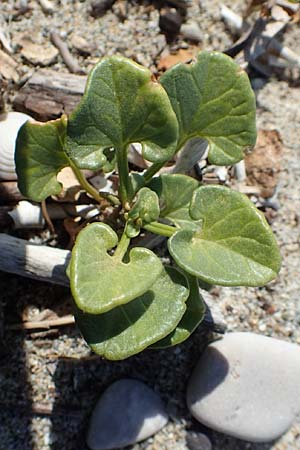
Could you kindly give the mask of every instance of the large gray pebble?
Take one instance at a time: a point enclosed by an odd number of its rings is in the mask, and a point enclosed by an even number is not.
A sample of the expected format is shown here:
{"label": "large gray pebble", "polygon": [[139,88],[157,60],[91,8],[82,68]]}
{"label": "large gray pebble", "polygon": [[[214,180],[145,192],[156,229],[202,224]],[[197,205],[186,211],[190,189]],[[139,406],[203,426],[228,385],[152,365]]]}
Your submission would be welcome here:
{"label": "large gray pebble", "polygon": [[167,422],[168,418],[161,400],[159,396],[145,384],[137,380],[129,379],[122,379],[110,385],[100,398],[92,414],[87,437],[87,446],[93,450],[106,450],[113,449],[129,445],[143,440],[159,431]]}
{"label": "large gray pebble", "polygon": [[222,339],[209,345],[200,360],[193,373],[188,386],[187,401],[190,411],[198,421],[213,429],[243,440],[255,442],[268,442],[278,438],[287,431],[300,413],[300,347],[283,341],[251,333],[236,333],[228,334]]}

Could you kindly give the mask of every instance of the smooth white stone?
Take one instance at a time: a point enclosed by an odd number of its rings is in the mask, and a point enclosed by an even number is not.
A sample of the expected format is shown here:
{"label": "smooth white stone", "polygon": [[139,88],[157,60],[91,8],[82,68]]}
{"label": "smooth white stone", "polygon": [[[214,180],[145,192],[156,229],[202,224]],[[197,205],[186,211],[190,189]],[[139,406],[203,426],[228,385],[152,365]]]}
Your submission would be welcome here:
{"label": "smooth white stone", "polygon": [[289,429],[295,420],[300,417],[300,346],[287,342],[251,333],[236,332],[228,334],[222,339],[209,345],[200,359],[189,382],[187,394],[187,402],[192,415],[201,423],[213,429],[237,438],[253,442],[268,442],[278,438]]}
{"label": "smooth white stone", "polygon": [[122,379],[110,385],[100,398],[91,416],[89,428],[87,436],[87,444],[90,449],[95,450],[108,450],[130,445],[145,439],[159,431],[167,422],[168,418],[159,395],[146,385],[138,380],[128,379]]}

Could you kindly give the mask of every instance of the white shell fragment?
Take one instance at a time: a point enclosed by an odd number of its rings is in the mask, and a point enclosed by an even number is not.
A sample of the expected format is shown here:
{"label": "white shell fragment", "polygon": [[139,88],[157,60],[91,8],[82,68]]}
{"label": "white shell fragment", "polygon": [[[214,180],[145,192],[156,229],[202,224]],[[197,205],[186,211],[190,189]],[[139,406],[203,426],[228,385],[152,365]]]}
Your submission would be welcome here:
{"label": "white shell fragment", "polygon": [[15,229],[19,229],[26,228],[24,229],[37,228],[43,228],[45,222],[43,216],[41,208],[39,205],[35,205],[29,202],[24,200],[19,202],[17,206],[11,211],[8,214],[10,215],[14,222]]}
{"label": "white shell fragment", "polygon": [[[15,229],[20,229],[43,228],[45,224],[41,206],[33,204],[29,201],[23,200],[16,205],[13,210],[9,211],[8,214],[13,220]],[[99,209],[94,205],[76,205],[68,204],[64,205],[55,203],[47,205],[47,211],[51,219],[63,219],[67,217],[80,217],[86,219],[90,219],[99,213]]]}
{"label": "white shell fragment", "polygon": [[15,170],[15,164],[14,160],[15,146],[17,135],[20,128],[27,120],[33,120],[29,115],[18,112],[8,112],[10,113],[1,114],[0,117],[0,179],[5,180],[16,180],[17,176]]}

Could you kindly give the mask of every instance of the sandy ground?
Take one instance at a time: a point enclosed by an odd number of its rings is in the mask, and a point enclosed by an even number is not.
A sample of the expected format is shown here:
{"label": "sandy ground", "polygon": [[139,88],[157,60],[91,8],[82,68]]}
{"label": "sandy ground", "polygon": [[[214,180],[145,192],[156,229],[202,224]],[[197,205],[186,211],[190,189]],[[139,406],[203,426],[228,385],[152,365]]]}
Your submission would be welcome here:
{"label": "sandy ground", "polygon": [[[187,450],[186,433],[190,430],[204,431],[211,439],[214,450],[300,450],[300,423],[296,425],[278,441],[270,444],[249,444],[208,430],[192,419],[185,405],[185,388],[192,369],[209,337],[202,328],[185,344],[167,351],[148,351],[122,362],[109,362],[93,357],[75,327],[66,327],[46,333],[26,333],[9,330],[9,323],[19,322],[21,314],[28,308],[32,318],[47,307],[61,314],[71,311],[68,290],[2,273],[0,277],[0,327],[2,344],[0,350],[0,450],[85,450],[84,437],[91,409],[103,389],[113,381],[125,375],[142,379],[161,394],[170,415],[169,424],[154,437],[131,448],[153,450]],[[294,75],[289,79],[275,77],[264,81],[256,74],[258,121],[259,128],[276,129],[281,133],[284,145],[280,177],[276,193],[276,200],[280,206],[271,224],[281,246],[283,265],[279,278],[264,288],[218,288],[210,298],[217,303],[224,315],[229,330],[252,331],[300,344],[299,260],[300,160],[300,85]],[[7,26],[13,43],[17,43],[22,32],[30,33],[40,45],[49,45],[49,30],[56,28],[69,40],[75,33],[95,45],[92,55],[85,58],[72,51],[84,69],[88,70],[100,56],[117,53],[133,58],[156,71],[155,63],[167,45],[158,27],[159,12],[146,1],[144,5],[128,1],[128,18],[121,23],[115,10],[98,19],[92,19],[88,13],[89,1],[53,1],[56,7],[55,13],[49,17],[44,14],[37,2],[31,0],[32,12],[12,20],[12,9],[18,2],[2,0],[0,7],[0,23]],[[203,34],[199,48],[222,50],[232,43],[232,37],[220,20],[219,1],[193,1],[187,17],[197,21]],[[21,57],[20,51],[14,54],[21,75],[25,77],[35,69]],[[300,29],[289,26],[284,38],[296,46],[300,41]],[[13,85],[8,88],[7,105],[9,109],[16,91]],[[51,68],[68,71],[59,57]],[[180,37],[172,44],[173,48],[190,45]],[[234,4],[240,10],[243,2],[226,2],[227,6]]]}

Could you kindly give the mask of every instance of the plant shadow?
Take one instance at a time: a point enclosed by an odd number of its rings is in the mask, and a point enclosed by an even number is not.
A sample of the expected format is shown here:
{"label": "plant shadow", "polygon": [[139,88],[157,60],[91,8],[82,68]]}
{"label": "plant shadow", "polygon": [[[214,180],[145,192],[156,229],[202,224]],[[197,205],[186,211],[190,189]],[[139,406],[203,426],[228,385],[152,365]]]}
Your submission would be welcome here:
{"label": "plant shadow", "polygon": [[[39,389],[42,383],[42,373],[48,373],[47,360],[36,354],[36,350],[42,347],[44,342],[50,349],[54,337],[58,335],[58,330],[23,330],[21,323],[25,320],[29,320],[32,314],[39,316],[39,311],[43,315],[45,310],[51,312],[55,303],[58,317],[66,312],[56,300],[66,295],[68,289],[24,278],[16,275],[0,272],[0,289],[1,293],[0,308],[0,439],[0,450],[33,450],[36,446],[36,431],[38,423],[51,415],[51,410],[48,399],[48,386],[44,384],[44,391],[40,393]],[[45,442],[49,438],[45,434]]]}
{"label": "plant shadow", "polygon": [[[270,450],[274,444],[252,444],[217,433],[203,426],[191,417],[185,402],[187,384],[192,370],[208,342],[213,338],[210,330],[201,326],[188,341],[176,347],[165,350],[147,350],[140,354],[121,361],[114,362],[105,360],[92,354],[84,342],[76,326],[72,325],[53,330],[29,332],[10,330],[10,324],[19,322],[29,305],[41,309],[50,308],[60,316],[71,313],[72,308],[68,289],[22,278],[14,275],[0,274],[0,288],[3,293],[2,299],[6,328],[2,328],[0,362],[0,401],[1,405],[0,450],[33,450],[44,439],[45,448],[53,450],[88,450],[85,439],[89,418],[94,406],[102,393],[112,382],[125,377],[142,381],[159,393],[165,405],[171,421],[181,424],[183,419],[187,421],[187,432],[200,431],[208,435],[212,441],[214,450]],[[207,392],[223,380],[228,369],[224,361],[220,366],[220,375],[215,384],[208,387]],[[44,436],[38,436],[38,430],[45,429]]]}
{"label": "plant shadow", "polygon": [[32,450],[33,446],[30,429],[31,425],[30,416],[25,412],[31,408],[31,387],[28,381],[28,376],[26,366],[26,352],[24,347],[23,336],[21,332],[17,336],[5,329],[5,322],[8,303],[16,300],[10,296],[10,292],[18,292],[17,282],[15,277],[0,272],[0,286],[1,296],[0,313],[1,317],[0,322],[0,414],[0,448],[4,450],[13,450],[17,449]]}

